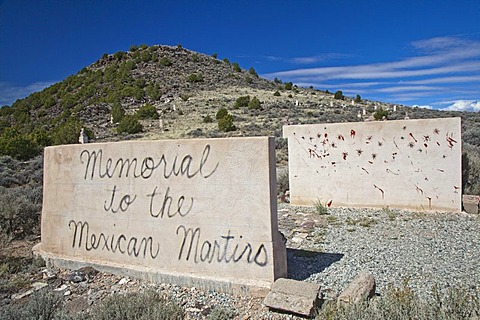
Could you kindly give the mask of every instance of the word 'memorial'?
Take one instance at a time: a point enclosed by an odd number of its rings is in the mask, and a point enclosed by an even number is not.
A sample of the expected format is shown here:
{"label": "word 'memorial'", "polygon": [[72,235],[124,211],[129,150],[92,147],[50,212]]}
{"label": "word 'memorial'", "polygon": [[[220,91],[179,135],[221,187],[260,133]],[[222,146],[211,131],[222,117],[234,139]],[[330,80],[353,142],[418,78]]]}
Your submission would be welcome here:
{"label": "word 'memorial'", "polygon": [[247,292],[252,288],[268,288],[275,279],[286,276],[286,250],[278,230],[276,213],[274,139],[265,137],[253,138],[129,142],[61,146],[46,148],[44,162],[44,200],[42,216],[42,242],[36,249],[50,263],[63,267],[75,268],[84,265],[91,265],[101,270],[161,281],[231,292]]}

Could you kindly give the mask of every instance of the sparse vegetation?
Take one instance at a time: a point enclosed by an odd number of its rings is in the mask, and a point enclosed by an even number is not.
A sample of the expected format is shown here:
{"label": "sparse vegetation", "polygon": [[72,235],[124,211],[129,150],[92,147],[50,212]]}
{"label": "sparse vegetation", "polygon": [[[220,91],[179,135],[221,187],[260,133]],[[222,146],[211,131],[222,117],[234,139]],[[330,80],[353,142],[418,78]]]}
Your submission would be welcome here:
{"label": "sparse vegetation", "polygon": [[143,127],[142,126],[138,120],[138,117],[134,115],[125,115],[119,124],[117,128],[117,132],[120,133],[135,134],[143,131]]}
{"label": "sparse vegetation", "polygon": [[256,96],[252,98],[248,104],[248,109],[259,109],[261,107],[261,103],[259,99]]}
{"label": "sparse vegetation", "polygon": [[474,319],[480,315],[480,291],[478,290],[472,293],[462,289],[456,288],[451,288],[444,294],[439,293],[437,289],[433,288],[434,293],[433,298],[426,300],[420,300],[406,282],[402,288],[389,287],[385,294],[369,302],[365,302],[343,306],[339,306],[332,301],[326,303],[318,311],[317,320],[365,320],[376,319],[380,320],[401,319],[432,320],[431,319],[447,320],[454,319]]}
{"label": "sparse vegetation", "polygon": [[219,109],[216,114],[216,119],[218,120],[222,118],[223,118],[228,115],[228,113],[227,109],[222,107],[222,108]]}
{"label": "sparse vegetation", "polygon": [[171,66],[173,64],[170,59],[166,57],[162,57],[159,61],[160,65],[161,65],[165,67]]}
{"label": "sparse vegetation", "polygon": [[149,104],[147,103],[139,108],[136,112],[136,116],[137,115],[139,119],[158,119],[159,117],[159,115],[156,109],[156,107],[151,104]]}
{"label": "sparse vegetation", "polygon": [[122,120],[125,115],[125,111],[124,110],[119,102],[115,102],[112,107],[111,111],[112,119],[114,123],[118,123]]}
{"label": "sparse vegetation", "polygon": [[292,82],[289,82],[285,83],[285,87],[284,85],[285,90],[292,90],[293,86],[293,83]]}
{"label": "sparse vegetation", "polygon": [[343,93],[341,90],[337,90],[339,91],[336,91],[334,95],[334,99],[341,100],[344,98]]}
{"label": "sparse vegetation", "polygon": [[327,205],[322,203],[320,199],[317,199],[314,204],[315,210],[315,212],[319,215],[324,215],[328,214],[328,207]]}
{"label": "sparse vegetation", "polygon": [[236,129],[235,125],[234,124],[233,115],[227,113],[226,115],[221,118],[217,120],[219,130],[225,132],[235,131]]}
{"label": "sparse vegetation", "polygon": [[389,112],[381,107],[379,107],[376,112],[375,112],[373,116],[376,121],[380,120],[387,119],[389,114]]}
{"label": "sparse vegetation", "polygon": [[209,115],[207,115],[203,118],[203,122],[206,123],[211,123],[213,122],[213,118]]}
{"label": "sparse vegetation", "polygon": [[191,73],[188,78],[188,82],[195,83],[199,82],[203,82],[204,81],[203,76],[202,74],[196,73]]}
{"label": "sparse vegetation", "polygon": [[237,62],[233,62],[235,63],[232,63],[233,70],[237,72],[241,72],[241,69],[238,63]]}
{"label": "sparse vegetation", "polygon": [[248,95],[246,96],[242,96],[236,99],[234,106],[235,109],[246,107],[248,107],[248,106],[250,102],[250,96]]}
{"label": "sparse vegetation", "polygon": [[253,76],[257,78],[259,77],[257,73],[253,67],[251,67],[248,72]]}

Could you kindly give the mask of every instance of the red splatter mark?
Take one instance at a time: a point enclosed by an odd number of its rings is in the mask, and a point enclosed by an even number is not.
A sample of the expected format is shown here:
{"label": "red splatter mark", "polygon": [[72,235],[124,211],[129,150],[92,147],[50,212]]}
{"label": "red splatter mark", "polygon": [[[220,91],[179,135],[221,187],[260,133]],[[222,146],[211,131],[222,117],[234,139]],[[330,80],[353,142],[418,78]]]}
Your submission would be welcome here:
{"label": "red splatter mark", "polygon": [[382,199],[384,199],[384,190],[380,188],[374,184],[374,187],[379,190],[382,194]]}
{"label": "red splatter mark", "polygon": [[415,142],[418,142],[416,138],[414,137],[412,133],[409,133],[409,135],[413,138]]}
{"label": "red splatter mark", "polygon": [[344,141],[344,139],[343,135],[339,135],[338,134],[337,139],[340,140]]}
{"label": "red splatter mark", "polygon": [[450,149],[452,149],[454,145],[454,143],[456,143],[458,142],[451,137],[451,136],[449,137],[447,133],[446,140],[448,144]]}
{"label": "red splatter mark", "polygon": [[352,138],[354,138],[356,134],[355,130],[352,129],[350,132],[351,139]]}
{"label": "red splatter mark", "polygon": [[348,152],[343,152],[342,154],[343,160],[347,160],[346,159],[348,155]]}
{"label": "red splatter mark", "polygon": [[328,207],[331,207],[333,200],[330,200],[327,204]]}
{"label": "red splatter mark", "polygon": [[428,144],[426,143],[424,143],[425,148],[429,147],[428,146]]}

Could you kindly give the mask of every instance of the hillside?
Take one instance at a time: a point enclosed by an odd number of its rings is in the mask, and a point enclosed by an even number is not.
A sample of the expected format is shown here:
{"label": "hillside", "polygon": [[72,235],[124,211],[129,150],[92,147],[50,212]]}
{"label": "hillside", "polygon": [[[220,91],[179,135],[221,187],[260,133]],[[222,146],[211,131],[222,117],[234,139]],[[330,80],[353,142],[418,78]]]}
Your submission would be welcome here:
{"label": "hillside", "polygon": [[[130,303],[116,299],[129,291],[128,302],[137,301],[132,298],[147,285],[141,281],[98,273],[94,278],[77,284],[70,281],[72,272],[46,269],[43,261],[32,256],[32,246],[40,241],[40,221],[43,192],[42,182],[43,148],[48,145],[78,143],[79,130],[84,127],[92,142],[127,140],[269,135],[276,138],[277,167],[284,167],[287,163],[287,142],[282,137],[282,127],[287,121],[292,124],[354,122],[370,119],[384,110],[389,120],[404,119],[406,112],[410,119],[448,117],[462,117],[463,154],[462,173],[464,193],[480,195],[480,113],[438,111],[397,105],[395,113],[393,104],[364,100],[353,102],[353,97],[337,97],[332,93],[261,78],[253,68],[241,69],[237,63],[178,47],[158,46],[132,46],[129,51],[103,55],[100,59],[64,80],[0,110],[0,248],[0,316],[7,314],[6,318],[27,318],[9,314],[14,309],[34,313],[32,305],[47,306],[86,317],[79,311],[106,306],[119,306],[136,310]],[[427,215],[388,209],[373,211],[329,208],[328,215],[319,214],[318,208],[296,207],[281,203],[278,210],[279,226],[289,242],[289,276],[293,278],[330,262],[333,252],[346,253],[337,269],[327,275],[318,273],[318,277],[343,287],[347,278],[343,270],[357,273],[357,262],[366,261],[380,271],[379,288],[392,280],[396,285],[414,269],[415,288],[429,288],[436,283],[425,278],[425,265],[432,265],[432,246],[439,249],[440,261],[433,273],[441,286],[450,284],[444,279],[454,279],[468,286],[476,260],[468,259],[468,263],[454,255],[475,252],[474,241],[477,220],[460,215]],[[198,319],[230,310],[219,308],[227,305],[244,318],[293,319],[288,315],[269,313],[262,304],[263,300],[212,294],[198,289],[161,284],[156,289],[186,309],[190,318]],[[47,283],[46,296],[26,294],[37,284]],[[278,191],[283,193],[288,187],[288,174],[279,174],[277,181]],[[411,297],[413,291],[393,291],[393,294]],[[372,237],[362,241],[373,245],[358,247],[359,239],[364,236]],[[138,301],[151,301],[139,294]],[[54,288],[61,294],[49,295]],[[368,251],[382,246],[386,250]],[[433,245],[417,246],[435,241]],[[340,249],[327,245],[342,245]],[[408,264],[396,266],[397,261]],[[142,306],[138,310],[151,310]]]}
{"label": "hillside", "polygon": [[[404,119],[406,112],[411,119],[446,117],[462,117],[464,148],[470,153],[473,160],[477,162],[480,145],[480,113],[429,110],[398,105],[393,113],[393,104],[364,100],[353,103],[353,98],[335,99],[334,94],[310,88],[299,88],[289,83],[284,84],[281,80],[270,81],[259,77],[254,69],[241,69],[238,63],[217,59],[217,54],[207,55],[191,51],[179,46],[131,46],[129,51],[103,55],[100,59],[64,80],[0,110],[0,154],[7,155],[20,159],[27,159],[39,154],[44,146],[54,144],[77,143],[80,130],[83,126],[92,141],[114,141],[128,139],[156,139],[271,135],[277,138],[277,162],[286,164],[287,157],[286,142],[281,137],[281,130],[287,118],[290,123],[297,124],[331,122],[362,121],[376,113],[375,109],[389,110],[388,119]],[[219,129],[216,116],[220,108],[225,108],[231,116],[227,125]],[[366,116],[360,116],[363,107],[367,110]],[[258,99],[257,103],[248,104],[254,97]],[[122,122],[123,114],[136,116],[128,117]],[[243,105],[236,101],[244,96]],[[137,120],[141,125],[132,129]]]}

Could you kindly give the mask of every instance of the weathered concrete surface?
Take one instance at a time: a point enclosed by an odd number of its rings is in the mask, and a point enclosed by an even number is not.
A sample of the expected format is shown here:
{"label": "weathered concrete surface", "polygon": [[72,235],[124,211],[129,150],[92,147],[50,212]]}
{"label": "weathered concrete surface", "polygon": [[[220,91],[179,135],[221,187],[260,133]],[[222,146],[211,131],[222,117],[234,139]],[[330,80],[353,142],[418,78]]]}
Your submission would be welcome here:
{"label": "weathered concrete surface", "polygon": [[276,207],[274,139],[265,137],[251,138],[154,141],[143,141],[46,147],[44,161],[44,191],[42,219],[42,243],[35,249],[52,264],[75,269],[82,266],[92,266],[99,270],[165,282],[169,282],[228,292],[246,292],[259,289],[268,289],[274,280],[286,275],[286,250],[278,231]]}
{"label": "weathered concrete surface", "polygon": [[478,214],[479,210],[480,196],[474,195],[463,195],[463,207],[465,211],[466,212],[470,214]]}
{"label": "weathered concrete surface", "polygon": [[270,291],[264,300],[264,304],[268,307],[273,309],[285,311],[307,316],[312,315],[314,310],[319,304],[319,297],[320,285],[318,284],[311,283],[289,279],[280,278],[275,281]]}
{"label": "weathered concrete surface", "polygon": [[340,305],[344,304],[357,303],[364,301],[373,297],[375,293],[376,287],[375,279],[371,274],[366,272],[362,272],[354,278],[354,279],[349,285],[339,296],[336,303]]}
{"label": "weathered concrete surface", "polygon": [[326,124],[283,126],[283,136],[288,138],[290,193],[291,203],[295,205],[311,205],[318,199],[326,204],[338,207],[392,207],[419,210],[436,210],[461,211],[461,143],[460,118],[447,118],[445,119],[432,119]]}

